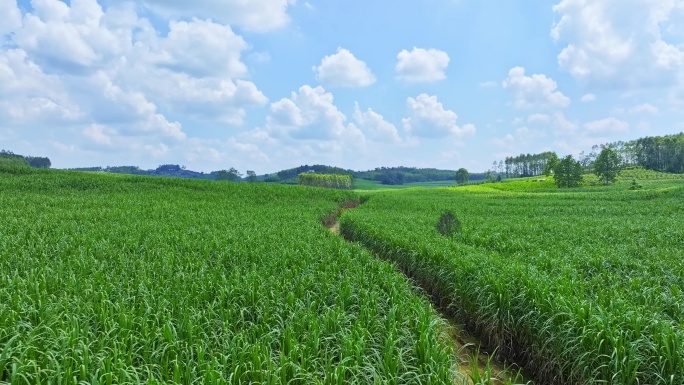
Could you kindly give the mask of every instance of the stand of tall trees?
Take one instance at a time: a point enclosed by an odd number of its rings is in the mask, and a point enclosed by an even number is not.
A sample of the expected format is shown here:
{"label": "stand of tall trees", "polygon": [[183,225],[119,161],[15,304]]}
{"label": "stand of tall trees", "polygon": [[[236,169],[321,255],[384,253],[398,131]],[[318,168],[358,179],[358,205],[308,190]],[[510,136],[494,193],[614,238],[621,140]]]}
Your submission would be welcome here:
{"label": "stand of tall trees", "polygon": [[278,182],[282,183],[295,184],[299,183],[298,176],[303,173],[332,174],[349,175],[352,180],[354,179],[354,171],[331,166],[319,165],[305,165],[294,168],[283,170],[273,174],[263,177],[266,182]]}
{"label": "stand of tall trees", "polygon": [[[671,135],[650,137],[645,137],[630,141],[625,142],[621,141],[605,144],[601,146],[594,146],[594,152],[600,148],[609,147],[621,157],[623,165],[628,165],[640,167],[661,172],[678,173],[684,173],[684,133]],[[590,153],[589,160],[592,160]]]}
{"label": "stand of tall trees", "polygon": [[554,180],[557,186],[562,188],[579,187],[583,179],[583,168],[580,162],[574,159],[571,155],[567,155],[567,156],[557,161],[553,168]]}
{"label": "stand of tall trees", "polygon": [[642,167],[653,170],[674,173],[684,173],[684,133],[658,137],[645,137],[629,143],[628,147],[631,151],[632,157],[636,164]]}
{"label": "stand of tall trees", "polygon": [[299,184],[304,185],[318,187],[341,189],[346,189],[348,190],[353,188],[352,178],[348,175],[336,174],[327,174],[305,173],[301,173],[298,177]]}
{"label": "stand of tall trees", "polygon": [[[593,146],[589,153],[581,152],[578,161],[585,172],[596,172],[596,163],[603,150],[608,148],[619,157],[619,168],[627,166],[642,167],[650,170],[673,173],[684,173],[684,133],[670,135],[649,137],[645,137],[630,141],[620,141]],[[539,154],[523,154],[513,157],[507,157],[505,160],[493,163],[493,170],[509,178],[536,176],[549,172],[547,165],[558,159],[554,152],[544,152]]]}
{"label": "stand of tall trees", "polygon": [[507,157],[504,161],[496,162],[494,164],[495,171],[506,176],[508,178],[523,177],[538,176],[543,174],[548,161],[558,158],[554,152],[544,152],[539,154],[523,154],[513,157]]}

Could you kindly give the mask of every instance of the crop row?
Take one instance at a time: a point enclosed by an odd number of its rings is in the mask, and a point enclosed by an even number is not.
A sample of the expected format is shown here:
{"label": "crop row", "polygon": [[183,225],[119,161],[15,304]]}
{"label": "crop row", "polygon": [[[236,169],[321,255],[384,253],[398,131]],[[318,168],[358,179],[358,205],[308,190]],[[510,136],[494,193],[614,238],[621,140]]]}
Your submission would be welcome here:
{"label": "crop row", "polygon": [[[684,208],[684,189],[680,182],[662,182],[646,190],[630,191],[619,185],[601,190],[592,188],[561,192],[498,191],[495,185],[433,190],[411,190],[374,194],[366,204],[343,215],[340,229],[347,239],[358,241],[396,264],[507,359],[522,363],[543,383],[608,384],[684,384],[684,335],[680,328],[684,320],[684,231],[680,221]],[[461,223],[461,231],[450,237],[437,233],[435,225],[444,210],[450,210]]]}
{"label": "crop row", "polygon": [[376,259],[359,246],[348,244],[319,225],[320,218],[335,209],[339,203],[353,197],[350,193],[293,186],[220,183],[37,170],[33,171],[0,166],[0,298],[0,382],[23,384],[133,383],[226,384],[345,384],[352,383],[403,384],[454,383],[452,351],[445,339],[445,325],[427,303],[392,266]]}

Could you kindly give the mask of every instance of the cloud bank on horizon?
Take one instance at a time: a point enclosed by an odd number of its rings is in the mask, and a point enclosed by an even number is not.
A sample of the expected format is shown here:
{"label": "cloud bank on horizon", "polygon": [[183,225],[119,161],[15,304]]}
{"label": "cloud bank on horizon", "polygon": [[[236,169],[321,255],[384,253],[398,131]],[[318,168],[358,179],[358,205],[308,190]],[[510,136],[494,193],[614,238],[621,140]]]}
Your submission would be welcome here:
{"label": "cloud bank on horizon", "polygon": [[165,163],[182,164],[193,170],[209,171],[233,167],[265,173],[306,164],[326,164],[356,169],[403,165],[483,171],[506,156],[552,150],[563,156],[588,150],[595,144],[684,131],[684,0],[576,0],[484,2],[406,1],[399,6],[390,0],[337,2],[282,0],[222,1],[134,0],[0,0],[0,148],[24,154],[50,157],[54,167],[136,165],[149,169]]}

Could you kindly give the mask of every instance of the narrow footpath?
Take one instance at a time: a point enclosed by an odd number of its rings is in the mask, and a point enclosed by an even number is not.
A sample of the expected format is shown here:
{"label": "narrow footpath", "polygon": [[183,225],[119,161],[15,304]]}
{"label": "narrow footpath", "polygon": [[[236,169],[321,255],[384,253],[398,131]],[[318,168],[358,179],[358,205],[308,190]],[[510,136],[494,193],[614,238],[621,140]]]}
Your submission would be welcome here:
{"label": "narrow footpath", "polygon": [[[433,308],[449,326],[446,334],[450,337],[450,343],[455,354],[454,365],[456,371],[463,375],[466,384],[482,385],[532,384],[520,370],[515,371],[496,360],[494,356],[480,350],[480,342],[464,330],[464,325],[445,314],[435,303],[431,301]],[[326,216],[321,223],[328,228],[331,232],[341,237],[347,241],[341,233],[339,219],[344,211],[358,207],[360,203],[351,201],[343,203],[337,212]],[[372,251],[367,249],[371,254],[376,255]]]}

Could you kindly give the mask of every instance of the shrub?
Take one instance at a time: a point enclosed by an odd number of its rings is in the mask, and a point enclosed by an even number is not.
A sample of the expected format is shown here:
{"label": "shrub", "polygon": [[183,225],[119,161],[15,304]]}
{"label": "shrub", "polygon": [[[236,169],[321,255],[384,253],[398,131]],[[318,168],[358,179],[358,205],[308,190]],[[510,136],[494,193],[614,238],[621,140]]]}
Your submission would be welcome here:
{"label": "shrub", "polygon": [[436,224],[436,228],[439,233],[445,236],[451,237],[456,235],[461,232],[461,223],[452,211],[446,209],[441,215],[437,223]]}

